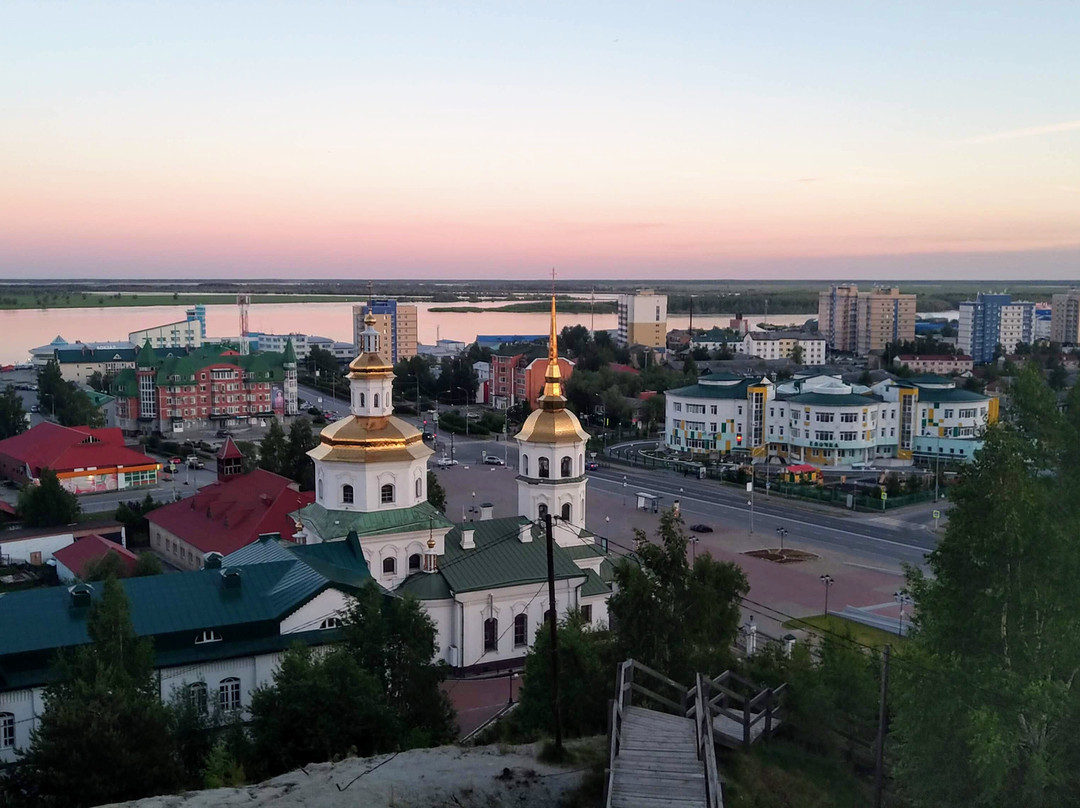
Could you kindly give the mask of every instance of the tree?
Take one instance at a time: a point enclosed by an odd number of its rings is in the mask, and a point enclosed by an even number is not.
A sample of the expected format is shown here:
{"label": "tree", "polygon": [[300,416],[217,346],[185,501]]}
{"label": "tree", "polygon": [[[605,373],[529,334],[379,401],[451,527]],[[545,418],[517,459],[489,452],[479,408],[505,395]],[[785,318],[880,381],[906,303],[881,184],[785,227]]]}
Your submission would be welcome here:
{"label": "tree", "polygon": [[150,552],[144,552],[139,554],[132,575],[134,577],[141,577],[162,574],[164,570],[161,560],[154,554]]}
{"label": "tree", "polygon": [[437,476],[434,471],[428,469],[427,474],[427,502],[441,512],[445,513],[446,505],[446,493]]}
{"label": "tree", "polygon": [[109,551],[101,558],[88,562],[80,574],[83,581],[102,581],[108,578],[121,578],[126,577],[126,570],[118,554]]}
{"label": "tree", "polygon": [[42,412],[54,413],[57,409],[57,398],[66,384],[63,378],[58,362],[53,358],[37,371],[37,383],[39,390],[39,401]]}
{"label": "tree", "polygon": [[245,474],[250,472],[259,467],[259,449],[258,444],[247,441],[236,441],[236,446],[243,455],[242,464],[242,470]]}
{"label": "tree", "polygon": [[696,362],[693,356],[687,356],[683,365],[683,373],[690,384],[696,384],[699,374]]}
{"label": "tree", "polygon": [[102,597],[91,606],[85,623],[91,643],[61,655],[57,662],[58,680],[46,689],[44,710],[37,728],[32,732],[30,749],[19,758],[19,769],[37,803],[55,806],[88,806],[130,800],[171,791],[180,784],[181,771],[171,733],[169,713],[158,696],[151,643],[135,634],[129,615],[126,594],[116,578],[105,580]]}
{"label": "tree", "polygon": [[57,362],[54,358],[38,371],[39,401],[43,412],[53,414],[62,425],[100,427],[104,422],[104,417],[85,392],[77,387],[74,382],[65,381]]}
{"label": "tree", "polygon": [[353,600],[345,620],[344,631],[345,646],[363,669],[374,674],[407,735],[406,748],[435,745],[451,741],[454,736],[454,713],[446,696],[439,686],[446,676],[446,664],[432,662],[438,649],[435,625],[415,597],[385,597],[374,584],[369,584]]}
{"label": "tree", "polygon": [[309,350],[308,359],[308,364],[313,367],[317,375],[328,382],[331,378],[340,374],[340,367],[333,353],[314,344]]}
{"label": "tree", "polygon": [[790,354],[790,358],[793,363],[797,365],[803,365],[804,354],[802,344],[796,343],[793,347]]}
{"label": "tree", "polygon": [[288,450],[285,433],[279,420],[275,418],[271,421],[267,432],[259,443],[258,460],[258,467],[271,472],[287,476],[287,467],[289,463]]}
{"label": "tree", "polygon": [[559,346],[567,351],[571,357],[578,357],[584,354],[588,349],[592,340],[589,330],[584,325],[564,326],[559,336]]}
{"label": "tree", "polygon": [[314,490],[314,463],[307,454],[319,444],[319,438],[314,432],[311,421],[306,418],[298,418],[291,424],[281,473],[297,482],[302,491]]}
{"label": "tree", "polygon": [[251,728],[256,755],[272,773],[278,773],[313,762],[321,762],[346,753],[367,756],[397,748],[401,728],[376,675],[362,667],[358,659],[345,648],[336,648],[324,655],[314,655],[308,647],[297,645],[287,651],[270,685],[257,689],[252,695]]}
{"label": "tree", "polygon": [[624,559],[615,569],[617,590],[608,603],[613,625],[617,626],[618,658],[633,657],[678,681],[691,681],[698,671],[722,670],[729,665],[740,616],[740,601],[750,588],[740,567],[728,562],[717,562],[707,553],[698,556],[692,567],[687,560],[688,541],[681,517],[672,510],[663,512],[658,533],[660,544],[650,543],[642,531],[635,530],[637,563]]}
{"label": "tree", "polygon": [[0,441],[19,434],[27,429],[26,413],[21,398],[18,394],[13,385],[8,384],[0,396]]}
{"label": "tree", "polygon": [[664,394],[657,394],[645,399],[642,406],[642,414],[645,424],[645,428],[647,432],[652,432],[660,425],[664,423],[666,416],[666,399]]}
{"label": "tree", "polygon": [[1050,392],[1035,369],[1024,368],[1015,380],[1009,418],[987,429],[983,445],[961,479],[949,490],[952,507],[945,535],[929,557],[930,578],[909,570],[909,587],[918,604],[914,633],[904,655],[909,663],[898,667],[896,698],[897,777],[914,806],[941,806],[1022,804],[1036,808],[1072,804],[1080,788],[1080,743],[1072,729],[1080,715],[1080,691],[1074,686],[1080,651],[1074,639],[1080,629],[1080,560],[1072,549],[1080,521],[1075,468],[1070,458],[1080,437],[1072,421],[1059,418]]}
{"label": "tree", "polygon": [[77,520],[81,510],[77,497],[62,487],[55,472],[45,467],[40,473],[37,484],[27,485],[18,496],[17,513],[27,527],[46,527],[71,524]]}

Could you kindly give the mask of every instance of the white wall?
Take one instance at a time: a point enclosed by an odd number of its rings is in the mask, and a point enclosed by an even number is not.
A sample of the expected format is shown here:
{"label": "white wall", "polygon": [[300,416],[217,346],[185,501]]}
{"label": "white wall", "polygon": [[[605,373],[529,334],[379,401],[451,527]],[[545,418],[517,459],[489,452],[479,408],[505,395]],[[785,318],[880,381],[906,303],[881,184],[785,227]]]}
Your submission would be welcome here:
{"label": "white wall", "polygon": [[[410,460],[360,464],[335,461],[316,461],[316,500],[327,509],[361,512],[367,512],[411,507],[426,501],[427,492],[426,487],[427,456]],[[395,502],[382,504],[380,489],[383,484],[395,485]],[[347,484],[353,487],[353,504],[345,503],[342,498],[342,488]],[[419,495],[416,488],[417,480],[420,484]]]}
{"label": "white wall", "polygon": [[0,543],[0,555],[9,556],[12,562],[31,563],[31,553],[41,552],[41,564],[52,559],[55,552],[74,543],[74,535],[68,532],[15,540],[5,540]]}
{"label": "white wall", "polygon": [[280,626],[280,634],[286,634],[319,630],[322,620],[329,617],[342,617],[348,609],[349,601],[349,596],[339,590],[330,588],[324,591],[281,621]]}

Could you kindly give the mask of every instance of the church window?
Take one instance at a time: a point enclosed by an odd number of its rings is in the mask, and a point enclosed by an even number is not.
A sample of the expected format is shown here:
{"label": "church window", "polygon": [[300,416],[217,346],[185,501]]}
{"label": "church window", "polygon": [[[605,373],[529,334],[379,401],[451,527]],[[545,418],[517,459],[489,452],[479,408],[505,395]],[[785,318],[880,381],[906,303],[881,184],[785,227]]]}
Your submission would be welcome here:
{"label": "church window", "polygon": [[584,453],[579,456],[579,474],[584,474]]}
{"label": "church window", "polygon": [[524,612],[515,616],[514,621],[514,645],[516,648],[526,646],[528,641],[528,635],[527,631],[528,625],[528,620],[527,616]]}
{"label": "church window", "polygon": [[485,652],[498,652],[498,620],[495,618],[488,618],[484,623],[484,648]]}
{"label": "church window", "polygon": [[381,503],[386,504],[393,503],[395,500],[394,486],[391,484],[386,484],[381,486],[380,493]]}
{"label": "church window", "polygon": [[340,617],[334,616],[328,616],[321,621],[319,627],[320,630],[327,630],[341,627],[342,621]]}
{"label": "church window", "polygon": [[548,512],[548,508],[546,504],[542,503],[538,507],[538,516],[540,520],[544,520]]}
{"label": "church window", "polygon": [[359,399],[359,407],[364,408],[366,405],[365,400],[366,398],[365,393],[361,392],[360,391],[358,401]]}
{"label": "church window", "polygon": [[422,498],[422,482],[421,478],[417,478],[415,482],[415,495],[417,499]]}
{"label": "church window", "polygon": [[560,468],[561,477],[573,477],[572,464],[572,458],[569,456],[565,456],[560,460],[561,470]]}
{"label": "church window", "polygon": [[580,611],[582,619],[586,623],[592,623],[592,605],[582,605]]}
{"label": "church window", "polygon": [[382,565],[383,573],[386,574],[392,575],[396,573],[396,558],[392,556],[383,559]]}
{"label": "church window", "polygon": [[218,691],[219,705],[222,712],[234,712],[239,710],[241,706],[240,691],[240,679],[236,677],[229,677],[221,680]]}
{"label": "church window", "polygon": [[528,455],[523,454],[521,458],[522,462],[522,466],[521,470],[523,475],[528,476],[529,472],[529,460]]}
{"label": "church window", "polygon": [[195,637],[195,644],[203,644],[207,643],[218,642],[222,640],[221,634],[214,630],[205,630]]}
{"label": "church window", "polygon": [[410,572],[420,570],[422,561],[421,555],[418,553],[414,553],[409,556],[408,565]]}
{"label": "church window", "polygon": [[539,478],[549,478],[549,459],[545,457],[541,457],[538,462],[539,470]]}
{"label": "church window", "polygon": [[5,712],[0,714],[0,749],[4,749],[13,748],[15,744],[15,718],[13,713]]}
{"label": "church window", "polygon": [[352,485],[346,484],[342,486],[341,494],[342,492],[342,502],[346,504],[352,504],[354,501],[354,494]]}
{"label": "church window", "polygon": [[544,624],[550,624],[552,618],[552,614],[553,614],[551,609],[547,609],[544,613]]}
{"label": "church window", "polygon": [[373,407],[375,408],[379,408],[380,404],[379,403],[379,395],[380,394],[377,393],[373,394]]}
{"label": "church window", "polygon": [[564,520],[569,522],[571,519],[571,503],[566,503],[562,506],[561,513],[561,518]]}
{"label": "church window", "polygon": [[188,698],[190,706],[199,714],[204,715],[208,713],[208,698],[207,685],[203,682],[196,682],[188,686]]}

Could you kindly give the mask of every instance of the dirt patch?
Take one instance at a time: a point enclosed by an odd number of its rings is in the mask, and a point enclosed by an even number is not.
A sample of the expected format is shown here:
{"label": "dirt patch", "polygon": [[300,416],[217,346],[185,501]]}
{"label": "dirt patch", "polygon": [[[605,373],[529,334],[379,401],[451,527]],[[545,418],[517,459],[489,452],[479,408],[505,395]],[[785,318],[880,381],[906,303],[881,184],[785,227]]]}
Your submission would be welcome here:
{"label": "dirt patch", "polygon": [[766,560],[782,564],[796,563],[804,561],[813,560],[820,557],[816,554],[801,550],[784,548],[783,550],[777,549],[764,549],[744,552],[744,554],[752,557]]}

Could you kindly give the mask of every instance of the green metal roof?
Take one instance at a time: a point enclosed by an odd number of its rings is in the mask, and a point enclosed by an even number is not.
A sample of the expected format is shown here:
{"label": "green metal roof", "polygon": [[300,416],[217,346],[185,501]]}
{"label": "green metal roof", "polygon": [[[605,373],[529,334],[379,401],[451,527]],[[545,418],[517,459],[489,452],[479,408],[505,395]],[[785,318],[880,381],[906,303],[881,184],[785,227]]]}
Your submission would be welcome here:
{"label": "green metal roof", "polygon": [[134,369],[127,368],[120,371],[113,380],[109,391],[116,396],[126,398],[131,398],[138,395],[137,378]]}
{"label": "green metal roof", "polygon": [[918,390],[920,403],[979,403],[988,401],[990,397],[976,392],[964,389],[936,389],[919,387]]}
{"label": "green metal roof", "polygon": [[297,358],[291,337],[287,339],[283,354],[283,361],[286,363],[290,363],[294,365],[297,363]]}
{"label": "green metal roof", "polygon": [[99,408],[114,400],[113,396],[103,393],[97,391],[92,389],[89,389],[84,391],[94,406]]}
{"label": "green metal roof", "polygon": [[560,547],[561,551],[565,553],[572,559],[577,560],[587,558],[606,557],[604,551],[597,545],[584,544],[574,547]]}
{"label": "green metal roof", "polygon": [[934,374],[919,374],[911,377],[905,380],[898,380],[902,385],[906,382],[917,386],[924,385],[947,385],[954,386],[955,382],[953,379]]}
{"label": "green metal roof", "polygon": [[[697,384],[667,391],[668,396],[672,395],[695,398],[734,399],[747,399],[749,387],[757,384],[759,380],[753,380],[739,376],[740,382],[736,384],[725,385],[707,384]],[[726,374],[712,374],[716,376],[728,375]]]}
{"label": "green metal roof", "polygon": [[412,595],[420,600],[441,600],[450,599],[454,596],[449,585],[444,577],[438,573],[416,572],[404,580],[395,591],[399,593]]}
{"label": "green metal roof", "polygon": [[135,361],[137,367],[155,367],[157,364],[157,357],[148,338],[139,352]]}
{"label": "green metal roof", "polygon": [[800,405],[834,407],[865,407],[883,401],[880,397],[872,395],[852,394],[833,394],[809,392],[805,393],[777,397],[781,400]]}
{"label": "green metal roof", "polygon": [[311,526],[323,540],[337,539],[354,530],[360,537],[425,529],[430,527],[448,528],[453,525],[442,513],[428,503],[424,502],[412,507],[366,512],[327,509],[316,502],[306,506],[298,512],[298,517],[304,525]]}
{"label": "green metal roof", "polygon": [[610,594],[612,590],[610,586],[602,580],[600,576],[595,572],[591,570],[586,570],[586,580],[579,592],[580,596],[585,597]]}
{"label": "green metal roof", "polygon": [[[546,542],[538,525],[531,525],[533,541],[524,543],[519,540],[519,526],[529,522],[523,517],[509,517],[498,519],[466,523],[454,527],[446,537],[444,554],[439,560],[440,572],[455,593],[541,582],[547,580],[547,563]],[[584,577],[585,573],[562,548],[556,547],[553,554],[555,578],[560,580]],[[462,529],[473,529],[475,548],[467,550],[461,548]]]}

